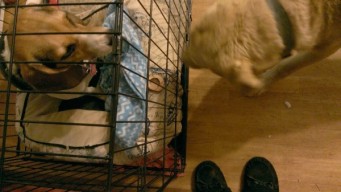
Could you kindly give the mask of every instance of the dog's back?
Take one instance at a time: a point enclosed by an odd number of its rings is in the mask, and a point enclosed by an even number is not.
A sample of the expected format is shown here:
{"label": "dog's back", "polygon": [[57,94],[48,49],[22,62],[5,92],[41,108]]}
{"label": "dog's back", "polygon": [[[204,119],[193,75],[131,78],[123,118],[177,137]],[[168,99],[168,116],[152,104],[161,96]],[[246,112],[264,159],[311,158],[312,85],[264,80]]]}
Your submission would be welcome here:
{"label": "dog's back", "polygon": [[332,39],[336,40],[341,38],[341,33],[338,32],[341,30],[341,0],[280,0],[285,9],[289,16],[293,26],[294,32],[296,39],[296,48],[298,51],[306,49],[310,49],[315,46],[315,45],[324,41],[329,41]]}

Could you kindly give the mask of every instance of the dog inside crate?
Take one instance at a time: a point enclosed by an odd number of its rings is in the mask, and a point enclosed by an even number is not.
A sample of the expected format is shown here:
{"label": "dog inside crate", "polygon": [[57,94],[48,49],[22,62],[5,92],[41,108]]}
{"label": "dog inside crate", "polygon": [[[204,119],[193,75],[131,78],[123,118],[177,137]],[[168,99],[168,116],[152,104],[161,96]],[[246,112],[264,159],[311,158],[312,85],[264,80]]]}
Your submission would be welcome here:
{"label": "dog inside crate", "polygon": [[[171,32],[173,27],[182,30],[187,29],[177,22],[182,13],[169,11],[169,1],[159,1],[153,5],[159,7],[149,12],[150,0],[125,0],[122,13],[120,5],[123,1],[107,0],[92,1],[88,0],[60,0],[58,1],[26,1],[28,7],[17,8],[16,12],[19,16],[14,15],[12,29],[4,32],[2,39],[5,45],[4,58],[1,68],[4,75],[9,81],[19,89],[16,100],[16,129],[20,139],[28,151],[44,154],[48,158],[56,160],[84,162],[105,162],[108,158],[108,154],[113,154],[113,164],[126,165],[140,165],[147,157],[152,163],[156,159],[165,158],[164,154],[174,155],[176,153],[169,145],[172,139],[181,132],[182,128],[181,122],[182,88],[180,84],[181,68],[179,57],[179,39],[184,38],[179,34]],[[22,61],[19,52],[23,47],[18,43],[23,39],[35,36],[34,42],[24,41],[31,44],[30,51],[24,50],[26,54],[35,49],[34,44],[38,44],[46,37],[52,42],[77,34],[81,38],[92,38],[92,36],[110,36],[107,43],[113,48],[108,54],[96,53],[99,57],[94,58],[89,57],[75,61],[68,60],[78,49],[77,43],[66,44],[58,61],[50,57],[52,50],[48,50],[43,57],[35,55],[34,59]],[[77,31],[70,31],[54,33],[49,30],[45,31],[19,27],[22,20],[29,19],[33,15],[20,15],[21,9],[30,9],[35,10],[46,9],[50,11],[67,12],[66,16],[71,25],[77,26],[74,16],[80,19],[81,25],[90,26],[103,25],[108,31],[96,30],[81,34]],[[114,150],[110,152],[109,144],[114,141]],[[43,18],[48,21],[55,22],[51,19]],[[30,69],[24,69],[28,66],[34,66]],[[45,46],[39,49],[51,48]],[[169,162],[170,167],[175,162]]]}

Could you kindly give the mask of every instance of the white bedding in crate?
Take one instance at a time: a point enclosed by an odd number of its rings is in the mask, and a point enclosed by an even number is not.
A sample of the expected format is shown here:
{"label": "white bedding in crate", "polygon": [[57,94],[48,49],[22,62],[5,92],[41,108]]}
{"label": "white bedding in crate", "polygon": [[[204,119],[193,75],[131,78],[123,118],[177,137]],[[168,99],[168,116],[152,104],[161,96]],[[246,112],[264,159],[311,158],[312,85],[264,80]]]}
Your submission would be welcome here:
{"label": "white bedding in crate", "polygon": [[[151,154],[157,152],[165,147],[171,140],[176,135],[181,131],[181,99],[182,91],[179,80],[178,73],[179,62],[176,54],[177,50],[178,41],[174,34],[167,35],[168,28],[176,27],[180,24],[175,23],[177,15],[168,18],[169,10],[169,1],[164,0],[158,1],[153,10],[152,39],[150,50],[148,50],[149,38],[144,34],[149,34],[149,14],[150,0],[140,0],[141,4],[135,0],[125,0],[125,7],[128,11],[129,15],[144,31],[139,30],[135,25],[136,31],[141,41],[143,52],[147,55],[150,53],[149,73],[150,79],[161,81],[165,89],[158,90],[156,85],[150,84],[150,90],[148,96],[148,106],[147,115],[149,122],[148,127],[143,129],[136,141],[136,146],[129,150],[129,153],[123,150],[114,154],[114,164],[129,164],[139,159],[145,153],[145,143],[147,143],[147,153]],[[77,109],[64,111],[58,111],[61,99],[42,94],[29,94],[23,93],[18,95],[17,100],[17,109],[18,119],[21,118],[25,101],[27,98],[27,102],[24,118],[25,123],[16,125],[18,134],[28,148],[34,151],[63,154],[104,157],[108,156],[109,128],[105,126],[109,123],[109,113],[105,111],[99,111],[81,110]],[[100,160],[85,158],[55,156],[53,157],[59,160],[95,162],[100,162]],[[115,144],[115,150],[120,150],[121,146]],[[84,125],[70,125],[70,123],[79,123]],[[170,46],[166,43],[169,38]],[[83,10],[78,14],[85,14]],[[165,111],[164,107],[164,102],[167,106]],[[93,9],[99,8],[93,5]],[[89,0],[85,1],[81,2],[90,2]]]}

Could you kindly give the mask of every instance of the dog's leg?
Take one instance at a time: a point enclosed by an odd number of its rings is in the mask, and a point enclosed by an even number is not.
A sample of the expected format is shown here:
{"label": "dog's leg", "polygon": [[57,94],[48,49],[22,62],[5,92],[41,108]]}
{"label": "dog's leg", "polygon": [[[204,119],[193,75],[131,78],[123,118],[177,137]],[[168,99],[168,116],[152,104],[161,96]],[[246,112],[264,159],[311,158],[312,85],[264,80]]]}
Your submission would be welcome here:
{"label": "dog's leg", "polygon": [[318,62],[336,52],[340,48],[341,44],[340,42],[336,42],[332,43],[325,43],[322,45],[317,46],[312,50],[297,53],[297,54],[283,60],[270,69],[261,74],[260,78],[263,83],[263,87],[259,89],[253,89],[251,88],[244,93],[248,96],[256,96],[261,94],[267,89],[269,85],[278,80],[287,76],[293,72],[299,69],[314,63]]}

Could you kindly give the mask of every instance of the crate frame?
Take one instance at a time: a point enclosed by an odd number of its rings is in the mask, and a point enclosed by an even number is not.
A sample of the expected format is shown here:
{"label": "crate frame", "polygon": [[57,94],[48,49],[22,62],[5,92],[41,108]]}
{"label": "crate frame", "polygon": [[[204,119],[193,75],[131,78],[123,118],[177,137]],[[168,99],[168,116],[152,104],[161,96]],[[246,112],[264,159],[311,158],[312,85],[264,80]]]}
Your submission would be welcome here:
{"label": "crate frame", "polygon": [[[44,155],[57,155],[48,153],[36,152],[32,152],[22,145],[18,136],[13,132],[15,123],[20,123],[20,120],[11,120],[15,112],[10,107],[14,105],[13,100],[13,95],[21,92],[30,93],[45,93],[30,90],[28,91],[17,90],[13,89],[11,73],[6,77],[8,78],[7,85],[5,89],[0,88],[0,95],[4,95],[4,103],[3,117],[0,121],[0,129],[2,126],[2,135],[0,135],[0,189],[6,191],[13,191],[17,190],[26,191],[87,191],[123,191],[127,190],[146,191],[163,191],[170,182],[180,174],[184,172],[186,161],[187,113],[188,103],[188,68],[181,64],[181,85],[183,90],[182,99],[182,131],[177,137],[172,140],[171,145],[178,151],[173,158],[181,160],[181,167],[176,164],[170,169],[163,168],[159,169],[147,167],[146,160],[144,166],[122,166],[113,164],[114,152],[114,143],[116,110],[110,114],[113,120],[109,125],[111,128],[109,148],[109,154],[105,159],[108,163],[81,163],[50,160],[44,158],[40,159],[35,156]],[[118,91],[121,51],[122,36],[123,0],[117,0],[116,11],[116,17],[121,19],[115,27],[113,40],[117,45],[116,49],[117,57],[115,57],[114,84],[115,89],[112,94],[114,97],[113,108],[116,108],[118,101]],[[186,22],[186,41],[188,41],[188,31],[191,19],[191,0],[178,0],[185,2],[187,14]],[[9,145],[7,140],[10,138],[18,140],[14,145]],[[20,8],[26,6],[17,4],[12,7],[17,11]],[[76,177],[69,182],[65,180],[72,177]],[[150,0],[151,5],[155,4],[155,0]],[[154,7],[150,6],[151,12]],[[51,6],[46,4],[41,6]],[[83,158],[93,158],[86,156]],[[61,6],[67,6],[66,3]],[[12,154],[8,157],[5,155]],[[12,59],[9,63],[13,63]],[[31,155],[35,155],[34,159]]]}

